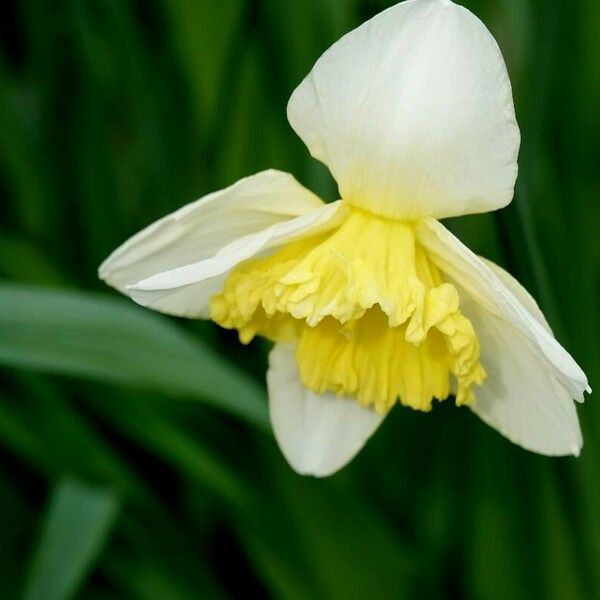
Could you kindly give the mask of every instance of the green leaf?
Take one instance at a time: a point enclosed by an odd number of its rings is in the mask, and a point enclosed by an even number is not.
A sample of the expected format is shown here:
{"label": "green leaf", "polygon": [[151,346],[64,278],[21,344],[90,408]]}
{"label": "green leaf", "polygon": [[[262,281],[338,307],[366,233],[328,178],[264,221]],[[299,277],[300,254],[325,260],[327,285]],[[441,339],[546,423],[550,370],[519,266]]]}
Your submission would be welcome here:
{"label": "green leaf", "polygon": [[24,532],[30,527],[32,510],[34,502],[31,494],[21,486],[15,486],[14,472],[10,462],[3,460],[0,466],[0,531],[2,531],[2,538],[9,543],[0,544],[0,589],[3,598],[20,598],[24,570],[22,553],[15,551],[14,541],[20,539]]}
{"label": "green leaf", "polygon": [[60,389],[39,377],[29,374],[27,378],[23,378],[22,389],[15,397],[0,394],[0,444],[26,464],[30,468],[50,479],[60,478],[66,473],[78,478],[106,484],[131,501],[148,506],[153,495],[133,468],[119,455],[87,417],[61,395]]}
{"label": "green leaf", "polygon": [[468,511],[462,534],[467,544],[465,558],[465,585],[467,598],[487,600],[500,600],[507,597],[525,600],[534,596],[540,584],[540,571],[534,544],[535,534],[531,516],[519,507],[527,507],[533,514],[536,509],[535,500],[531,495],[528,484],[531,477],[531,457],[522,457],[519,465],[512,457],[518,457],[522,450],[505,445],[505,441],[481,423],[477,428],[473,446],[477,448],[473,461],[475,471],[473,490],[476,496],[470,507],[466,493],[464,501]]}
{"label": "green leaf", "polygon": [[59,272],[45,254],[29,240],[0,231],[0,274],[4,277],[38,284],[53,285],[63,285],[69,280]]}
{"label": "green leaf", "polygon": [[231,508],[245,508],[253,498],[253,491],[241,473],[236,472],[200,442],[189,435],[155,404],[149,405],[147,410],[143,410],[142,400],[131,398],[126,402],[122,402],[116,411],[103,402],[94,401],[93,406],[110,421],[111,425],[121,430],[128,439],[137,441],[140,445],[169,463],[181,473],[198,482],[214,493]]}
{"label": "green leaf", "polygon": [[236,526],[246,545],[249,557],[253,560],[276,597],[297,600],[312,598],[351,599],[374,598],[399,598],[412,597],[414,589],[417,550],[386,522],[371,501],[353,486],[344,485],[344,475],[339,475],[331,480],[320,480],[298,476],[289,469],[282,459],[278,458],[266,467],[275,488],[268,494],[274,508],[267,513],[255,514],[256,522],[237,522]]}
{"label": "green leaf", "polygon": [[[231,45],[236,39],[234,35],[239,27],[245,6],[240,0],[222,0],[218,3],[199,2],[192,0],[172,0],[160,3],[170,32],[173,46],[184,68],[192,95],[199,123],[213,123],[219,109],[219,96],[223,80],[231,66],[227,64],[229,58]],[[238,60],[238,56],[232,55],[233,60]]]}
{"label": "green leaf", "polygon": [[547,600],[566,598],[573,600],[588,598],[592,593],[592,589],[586,590],[585,581],[583,577],[581,561],[578,560],[577,550],[570,524],[570,515],[562,503],[554,474],[549,463],[545,464],[543,469],[539,470],[540,481],[538,486],[540,511],[537,516],[540,520],[541,543],[541,557],[543,566],[545,590],[544,596]]}
{"label": "green leaf", "polygon": [[25,600],[63,600],[71,597],[84,580],[105,543],[116,518],[118,507],[117,497],[107,489],[93,487],[74,481],[65,480],[58,485],[52,496],[43,529],[42,535],[35,553],[24,596]]}
{"label": "green leaf", "polygon": [[90,378],[112,383],[133,385],[187,398],[195,398],[243,418],[254,425],[266,427],[268,422],[263,388],[247,375],[228,364],[213,351],[176,327],[166,319],[139,308],[128,302],[104,295],[0,283],[0,363],[9,366]]}

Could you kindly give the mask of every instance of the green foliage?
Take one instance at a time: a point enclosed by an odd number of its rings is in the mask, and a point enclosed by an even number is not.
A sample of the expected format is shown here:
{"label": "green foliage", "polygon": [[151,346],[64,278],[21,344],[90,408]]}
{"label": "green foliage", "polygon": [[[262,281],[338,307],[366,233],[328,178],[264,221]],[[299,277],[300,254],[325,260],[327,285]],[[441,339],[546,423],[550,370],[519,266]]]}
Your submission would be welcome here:
{"label": "green foliage", "polygon": [[50,502],[38,548],[35,553],[24,596],[26,600],[59,600],[70,596],[87,573],[90,565],[97,557],[107,538],[116,516],[118,505],[115,495],[109,490],[96,489],[73,481],[66,480],[58,483]]}
{"label": "green foliage", "polygon": [[[397,409],[358,459],[341,473],[325,481],[304,480],[288,470],[268,429],[264,383],[265,346],[239,347],[235,337],[205,323],[189,323],[146,312],[106,288],[95,276],[99,263],[119,243],[146,224],[189,201],[257,170],[272,167],[288,170],[327,199],[335,196],[335,187],[325,169],[312,160],[285,120],[286,99],[322,51],[344,32],[391,3],[386,0],[172,0],[134,1],[26,0],[0,8],[0,368],[0,598],[135,598],[151,600],[258,596],[284,598],[593,598],[600,589],[600,446],[600,412],[593,398],[579,409],[586,442],[581,459],[544,459],[515,448],[465,411],[442,405],[428,416]],[[449,225],[471,248],[507,266],[537,297],[559,338],[581,363],[594,386],[600,379],[599,273],[600,157],[600,4],[595,0],[464,0],[493,31],[508,61],[523,138],[517,194],[512,206],[499,213],[455,220]]]}
{"label": "green foliage", "polygon": [[0,364],[42,371],[88,377],[108,382],[136,385],[180,397],[190,397],[214,404],[220,408],[242,417],[258,427],[266,427],[267,419],[262,390],[247,374],[223,362],[212,350],[159,316],[143,310],[129,302],[102,295],[0,283],[0,303],[3,309],[0,319]]}

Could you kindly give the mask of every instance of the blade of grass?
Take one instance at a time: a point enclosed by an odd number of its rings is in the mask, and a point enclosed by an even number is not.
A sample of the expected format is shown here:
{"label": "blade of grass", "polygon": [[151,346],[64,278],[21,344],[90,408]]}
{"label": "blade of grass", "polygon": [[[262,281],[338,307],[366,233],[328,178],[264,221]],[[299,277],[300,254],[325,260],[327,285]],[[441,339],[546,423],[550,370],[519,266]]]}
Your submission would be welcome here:
{"label": "blade of grass", "polygon": [[132,385],[181,397],[194,398],[235,415],[260,428],[266,428],[268,423],[263,390],[255,381],[223,360],[208,347],[199,343],[163,318],[140,309],[129,303],[102,295],[15,285],[2,283],[0,287],[0,364],[10,366],[95,379],[107,382]]}
{"label": "blade of grass", "polygon": [[252,490],[241,474],[235,472],[197,440],[193,439],[181,428],[176,425],[156,404],[146,405],[145,410],[141,405],[140,400],[132,400],[121,402],[118,409],[97,398],[91,402],[94,408],[114,427],[120,429],[127,439],[134,440],[141,446],[165,460],[182,474],[197,482],[227,503],[229,509],[240,510],[250,505],[253,495]]}
{"label": "blade of grass", "polygon": [[50,501],[41,536],[35,551],[30,573],[26,583],[24,596],[25,600],[66,600],[72,597],[91,569],[107,540],[115,522],[118,511],[118,499],[109,489],[93,487],[77,481],[66,480],[58,483]]}

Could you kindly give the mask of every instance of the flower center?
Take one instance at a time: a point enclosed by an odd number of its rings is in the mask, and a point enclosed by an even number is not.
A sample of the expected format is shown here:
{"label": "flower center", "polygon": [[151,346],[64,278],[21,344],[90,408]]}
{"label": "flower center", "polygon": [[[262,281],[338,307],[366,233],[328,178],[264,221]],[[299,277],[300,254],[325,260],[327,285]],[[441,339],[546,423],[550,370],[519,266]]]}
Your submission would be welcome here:
{"label": "flower center", "polygon": [[238,330],[242,342],[247,343],[257,334],[277,342],[297,340],[296,358],[303,383],[317,393],[329,391],[357,397],[360,403],[385,413],[396,401],[419,410],[430,410],[433,398],[444,399],[451,393],[451,376],[456,380],[456,404],[467,404],[473,400],[472,386],[483,382],[485,373],[479,361],[479,342],[470,321],[460,312],[458,293],[454,286],[445,282],[416,239],[413,224],[379,217],[356,208],[350,208],[348,216],[338,229],[291,243],[269,256],[244,262],[229,275],[222,292],[211,300],[211,318],[223,327]]}

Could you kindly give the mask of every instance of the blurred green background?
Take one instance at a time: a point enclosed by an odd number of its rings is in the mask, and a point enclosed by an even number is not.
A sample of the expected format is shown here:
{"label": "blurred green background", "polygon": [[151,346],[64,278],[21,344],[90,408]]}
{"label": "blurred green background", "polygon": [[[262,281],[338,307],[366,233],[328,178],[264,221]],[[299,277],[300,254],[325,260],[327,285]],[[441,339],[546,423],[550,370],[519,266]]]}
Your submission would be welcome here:
{"label": "blurred green background", "polygon": [[[267,427],[264,381],[267,345],[239,346],[234,335],[208,323],[179,321],[144,311],[97,281],[96,267],[115,246],[154,219],[243,176],[272,166],[289,172],[327,199],[335,198],[335,187],[325,169],[312,160],[284,116],[287,98],[323,50],[345,32],[391,3],[375,0],[20,0],[0,5],[0,597],[36,599],[90,598],[175,599],[249,597],[296,599],[321,598],[526,598],[571,599],[600,597],[600,411],[593,398],[579,409],[585,442],[581,459],[549,459],[529,454],[506,441],[465,410],[443,403],[427,416],[398,408],[350,467],[324,482],[297,477],[285,464]],[[455,220],[449,225],[470,247],[505,266],[527,286],[543,307],[558,337],[585,368],[592,386],[600,384],[600,241],[600,3],[596,0],[465,0],[499,40],[509,66],[523,139],[516,200],[503,212]]]}

